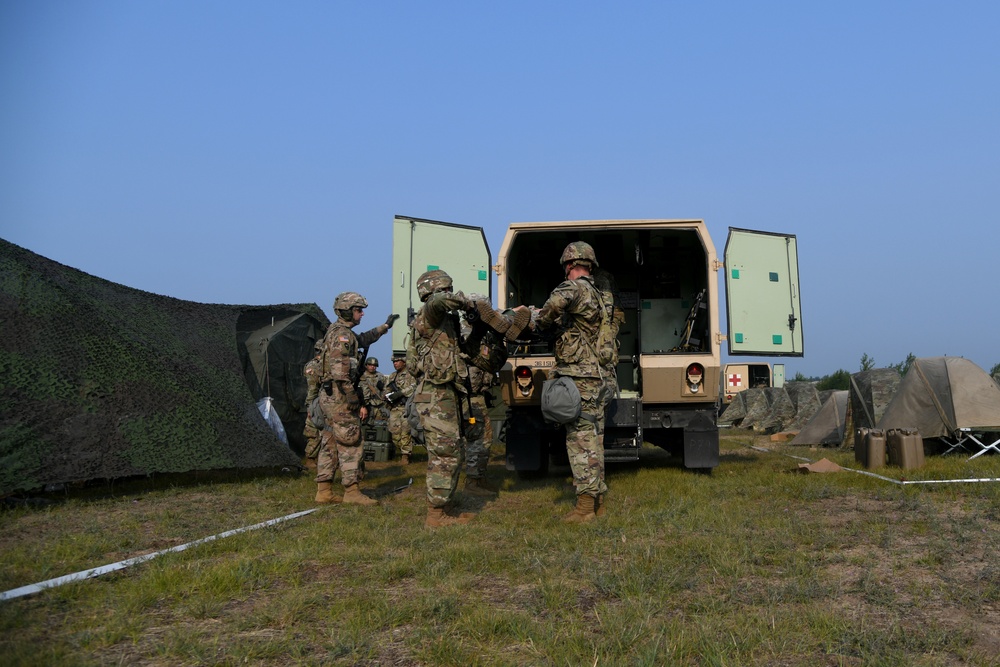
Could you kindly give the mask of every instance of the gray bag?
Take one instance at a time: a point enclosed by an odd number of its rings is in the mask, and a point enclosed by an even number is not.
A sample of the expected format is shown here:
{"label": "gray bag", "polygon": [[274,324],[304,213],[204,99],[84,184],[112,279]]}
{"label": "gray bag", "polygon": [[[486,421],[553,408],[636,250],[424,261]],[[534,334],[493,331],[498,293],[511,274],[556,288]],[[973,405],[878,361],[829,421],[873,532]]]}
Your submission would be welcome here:
{"label": "gray bag", "polygon": [[544,419],[549,422],[562,425],[576,421],[581,415],[581,396],[577,387],[570,377],[562,376],[555,379],[544,381],[541,397],[541,409]]}
{"label": "gray bag", "polygon": [[325,418],[321,409],[319,397],[316,397],[310,405],[307,414],[310,421],[314,427],[321,430],[325,428],[326,426]]}
{"label": "gray bag", "polygon": [[413,400],[415,393],[407,398],[404,409],[404,417],[407,424],[410,429],[411,436],[416,443],[420,444],[424,444],[424,430],[422,426],[421,418],[418,410],[414,404]]}

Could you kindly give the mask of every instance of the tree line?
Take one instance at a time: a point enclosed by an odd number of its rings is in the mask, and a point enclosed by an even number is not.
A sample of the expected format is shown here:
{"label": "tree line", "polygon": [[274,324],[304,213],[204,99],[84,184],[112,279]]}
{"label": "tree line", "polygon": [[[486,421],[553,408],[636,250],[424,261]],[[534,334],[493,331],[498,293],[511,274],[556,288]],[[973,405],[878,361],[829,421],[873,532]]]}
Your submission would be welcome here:
{"label": "tree line", "polygon": [[[805,377],[801,372],[795,374],[794,381],[811,381],[816,380],[816,390],[848,390],[852,373],[844,369],[840,369],[831,374],[823,376],[818,379]],[[916,358],[913,353],[909,353],[904,360],[895,364],[890,364],[884,367],[895,369],[901,377],[906,375]],[[875,359],[864,352],[860,360],[860,371],[866,371],[876,368]],[[1000,361],[989,370],[989,374],[993,377],[1000,375]]]}

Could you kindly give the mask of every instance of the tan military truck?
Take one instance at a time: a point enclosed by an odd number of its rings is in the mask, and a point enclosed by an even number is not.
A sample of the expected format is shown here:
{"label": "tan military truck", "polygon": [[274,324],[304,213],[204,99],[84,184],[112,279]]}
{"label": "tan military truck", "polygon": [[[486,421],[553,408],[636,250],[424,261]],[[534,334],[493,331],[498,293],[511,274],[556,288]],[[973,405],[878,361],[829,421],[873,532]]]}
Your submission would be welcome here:
{"label": "tan military truck", "polygon": [[[606,412],[605,457],[607,462],[636,460],[645,441],[681,456],[686,467],[705,471],[719,465],[719,442],[717,422],[722,341],[727,340],[729,355],[802,356],[803,350],[796,236],[731,228],[722,262],[702,220],[606,220],[520,223],[510,224],[492,271],[497,277],[497,306],[503,310],[521,305],[541,306],[564,277],[559,258],[567,243],[582,239],[594,247],[601,271],[608,272],[626,319],[618,335],[620,360],[616,371],[621,395],[611,402]],[[550,461],[565,461],[565,436],[562,428],[545,424],[540,411],[541,386],[554,362],[551,342],[528,340],[510,345],[510,357],[500,375],[503,397],[507,405],[506,452],[507,468],[527,473],[547,471]],[[400,279],[394,287],[393,312],[405,312],[414,306],[416,277],[427,268],[441,268],[468,279],[468,287],[456,278],[456,289],[483,292],[485,239],[471,228],[397,216],[394,234],[394,268]],[[728,335],[722,332],[719,271],[725,269]],[[460,249],[441,238],[452,227],[474,245]],[[394,331],[394,349],[403,344],[402,333]],[[419,242],[423,234],[434,235],[434,243]]]}
{"label": "tan military truck", "polygon": [[724,365],[720,379],[720,396],[724,406],[732,402],[736,394],[751,388],[761,388],[772,387],[779,388],[784,386],[784,364],[771,364],[764,362],[753,362],[751,363],[729,363]]}

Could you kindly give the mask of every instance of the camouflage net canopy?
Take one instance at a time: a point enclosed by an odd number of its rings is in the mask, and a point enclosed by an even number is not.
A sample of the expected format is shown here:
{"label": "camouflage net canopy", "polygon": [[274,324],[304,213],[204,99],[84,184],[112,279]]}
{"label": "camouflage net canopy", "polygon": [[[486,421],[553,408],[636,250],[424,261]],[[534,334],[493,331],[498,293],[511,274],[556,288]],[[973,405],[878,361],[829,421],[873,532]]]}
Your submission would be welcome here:
{"label": "camouflage net canopy", "polygon": [[[294,465],[299,458],[271,432],[256,406],[259,390],[248,387],[255,365],[246,352],[254,330],[307,315],[316,326],[296,329],[302,335],[322,334],[329,322],[317,305],[241,306],[202,304],[165,297],[115,284],[57,263],[0,239],[0,485],[0,496],[69,483],[152,474]],[[281,365],[286,414],[298,414],[306,392],[300,369],[312,356],[312,339],[293,344],[295,350],[267,363]]]}

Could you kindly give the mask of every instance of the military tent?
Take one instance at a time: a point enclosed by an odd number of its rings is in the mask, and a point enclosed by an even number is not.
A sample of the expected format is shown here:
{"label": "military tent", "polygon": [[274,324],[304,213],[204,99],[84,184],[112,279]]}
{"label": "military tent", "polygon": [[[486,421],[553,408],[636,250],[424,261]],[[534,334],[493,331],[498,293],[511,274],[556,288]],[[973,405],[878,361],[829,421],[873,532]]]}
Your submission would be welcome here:
{"label": "military tent", "polygon": [[[328,321],[317,305],[239,306],[203,304],[152,294],[110,282],[60,264],[0,239],[0,319],[4,335],[0,339],[0,496],[90,480],[154,474],[241,468],[275,468],[296,464],[299,457],[268,428],[255,403],[238,349],[240,322],[248,331],[261,328],[247,323],[280,321],[304,312],[321,324]],[[311,352],[311,341],[300,345]]]}
{"label": "military tent", "polygon": [[305,401],[307,389],[303,373],[304,366],[314,355],[314,343],[324,336],[328,323],[325,318],[319,319],[313,314],[293,310],[272,308],[247,312],[241,315],[237,322],[237,342],[246,380],[253,398],[258,401],[266,397],[271,398],[273,407],[282,422],[290,446],[298,453],[304,453],[305,443],[302,435],[307,407]]}
{"label": "military tent", "polygon": [[969,360],[959,357],[916,358],[878,423],[878,429],[917,428],[923,438],[946,437],[954,436],[963,428],[986,431],[1000,431],[1000,388],[984,370]]}
{"label": "military tent", "polygon": [[790,444],[795,445],[840,445],[844,437],[849,391],[842,390],[832,392],[809,422],[802,429]]}

